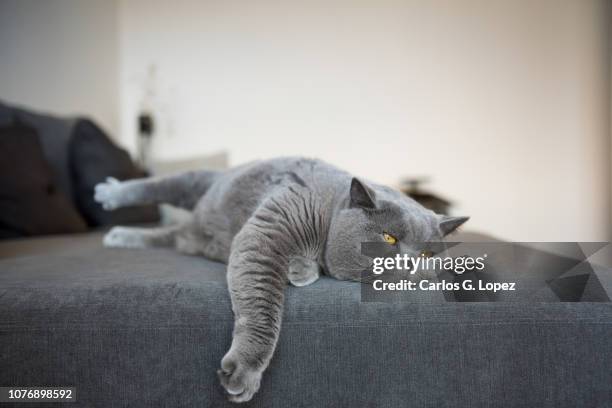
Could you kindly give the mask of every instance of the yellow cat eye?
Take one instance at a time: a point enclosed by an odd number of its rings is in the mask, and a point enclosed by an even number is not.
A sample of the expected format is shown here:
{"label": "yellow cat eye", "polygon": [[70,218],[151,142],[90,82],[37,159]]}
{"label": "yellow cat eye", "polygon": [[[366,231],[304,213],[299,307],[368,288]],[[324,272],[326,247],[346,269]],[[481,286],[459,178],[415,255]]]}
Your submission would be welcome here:
{"label": "yellow cat eye", "polygon": [[383,237],[386,242],[391,244],[395,244],[397,241],[397,239],[391,235],[385,232],[383,232]]}
{"label": "yellow cat eye", "polygon": [[426,257],[427,257],[427,258],[432,256],[434,254],[431,251],[427,250],[422,250],[420,254],[421,256]]}

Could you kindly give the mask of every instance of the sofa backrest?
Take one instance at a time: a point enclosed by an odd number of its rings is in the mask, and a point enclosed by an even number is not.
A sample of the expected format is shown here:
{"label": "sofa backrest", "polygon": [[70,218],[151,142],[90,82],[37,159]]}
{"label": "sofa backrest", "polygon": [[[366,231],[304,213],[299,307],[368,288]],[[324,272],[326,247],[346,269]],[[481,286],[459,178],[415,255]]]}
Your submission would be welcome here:
{"label": "sofa backrest", "polygon": [[0,101],[0,127],[16,124],[22,124],[36,131],[43,153],[51,172],[51,178],[59,192],[65,195],[91,227],[119,224],[153,222],[159,220],[159,214],[156,206],[144,206],[118,209],[113,211],[104,211],[100,205],[93,200],[93,191],[96,184],[102,182],[108,177],[112,177],[123,180],[147,176],[133,162],[128,152],[116,145],[106,133],[90,119],[76,117],[68,117],[64,118],[35,112],[23,108],[15,107]]}
{"label": "sofa backrest", "polygon": [[54,179],[59,190],[74,201],[74,193],[71,175],[68,155],[70,139],[73,128],[76,122],[76,118],[61,118],[49,115],[36,113],[31,111],[6,105],[0,101],[0,125],[6,125],[18,121],[36,130],[46,158],[52,170]]}

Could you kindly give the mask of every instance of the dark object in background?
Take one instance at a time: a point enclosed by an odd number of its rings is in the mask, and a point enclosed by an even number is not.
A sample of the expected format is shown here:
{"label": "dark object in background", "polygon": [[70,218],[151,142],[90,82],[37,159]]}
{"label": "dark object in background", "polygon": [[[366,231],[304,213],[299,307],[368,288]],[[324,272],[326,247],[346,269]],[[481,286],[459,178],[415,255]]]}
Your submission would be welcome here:
{"label": "dark object in background", "polygon": [[[63,193],[72,208],[81,212],[81,219],[85,219],[90,226],[151,222],[159,220],[157,206],[135,207],[108,212],[103,210],[101,206],[93,201],[93,191],[95,185],[110,176],[122,180],[146,176],[132,161],[127,152],[117,147],[105,133],[93,121],[71,117],[58,117],[12,106],[0,100],[0,127],[22,124],[33,129],[37,135],[44,159],[49,168],[50,178],[59,192]],[[18,167],[13,168],[5,167],[3,171],[8,171],[7,176],[19,179]],[[26,153],[15,151],[13,161],[23,157],[22,162],[27,163]]]}
{"label": "dark object in background", "polygon": [[141,112],[138,117],[138,152],[137,161],[139,165],[142,168],[146,170],[151,170],[151,165],[150,161],[152,141],[155,128],[155,122],[152,114],[145,112]]}
{"label": "dark object in background", "polygon": [[20,123],[16,122],[0,128],[0,239],[59,233],[75,233],[87,231],[87,227],[84,220],[55,181],[52,170],[45,157],[38,134],[35,130]]}
{"label": "dark object in background", "polygon": [[40,114],[29,110],[12,107],[4,104],[0,100],[0,122],[3,125],[9,125],[13,123],[21,123],[31,128],[36,132],[45,157],[53,174],[53,178],[59,189],[62,193],[72,201],[73,196],[72,183],[68,159],[68,146],[74,125],[76,121],[74,118],[63,118],[45,114]]}
{"label": "dark object in background", "polygon": [[421,178],[410,178],[403,180],[401,189],[399,190],[415,200],[426,208],[430,209],[436,213],[444,215],[448,215],[451,204],[451,202],[430,192],[421,189],[420,185],[428,180],[427,179]]}
{"label": "dark object in background", "polygon": [[128,153],[114,144],[106,134],[91,120],[81,119],[75,125],[69,149],[69,155],[74,185],[75,199],[78,207],[90,226],[153,222],[159,221],[158,207],[154,205],[123,208],[112,211],[105,211],[100,204],[94,201],[94,186],[109,177],[113,177],[121,181],[136,178],[147,177],[146,173],[138,168],[132,161]]}
{"label": "dark object in background", "polygon": [[154,124],[153,117],[149,114],[145,113],[141,113],[138,118],[139,122],[139,134],[142,137],[151,137],[153,133],[154,129]]}

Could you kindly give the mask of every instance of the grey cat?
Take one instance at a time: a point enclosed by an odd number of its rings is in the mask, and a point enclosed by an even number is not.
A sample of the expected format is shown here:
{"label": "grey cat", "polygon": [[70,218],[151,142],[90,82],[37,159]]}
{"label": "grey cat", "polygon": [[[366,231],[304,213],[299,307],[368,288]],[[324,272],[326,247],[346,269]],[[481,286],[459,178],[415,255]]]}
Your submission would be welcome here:
{"label": "grey cat", "polygon": [[299,158],[282,158],[246,164],[223,172],[207,171],[191,172],[168,177],[144,179],[121,182],[111,179],[95,187],[95,199],[109,210],[121,207],[151,203],[166,203],[192,211],[191,219],[181,224],[151,229],[116,227],[110,230],[104,238],[105,245],[113,247],[173,247],[182,252],[202,256],[228,264],[227,278],[235,320],[232,345],[222,360],[218,376],[231,401],[242,402],[250,400],[259,388],[261,378],[272,357],[279,336],[284,298],[284,287],[289,283],[298,286],[309,285],[323,273],[337,279],[359,281],[361,272],[372,261],[360,253],[360,243],[378,241],[398,245],[407,253],[417,253],[416,243],[439,240],[466,221],[467,217],[439,216],[399,192],[384,186],[364,182],[337,168],[319,160]]}

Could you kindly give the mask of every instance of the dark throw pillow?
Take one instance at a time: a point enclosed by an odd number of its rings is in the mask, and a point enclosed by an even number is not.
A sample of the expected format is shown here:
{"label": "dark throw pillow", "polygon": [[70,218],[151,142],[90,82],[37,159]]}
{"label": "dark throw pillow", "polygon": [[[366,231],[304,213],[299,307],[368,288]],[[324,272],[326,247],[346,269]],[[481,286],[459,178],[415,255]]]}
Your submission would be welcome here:
{"label": "dark throw pillow", "polygon": [[87,227],[85,222],[68,198],[60,190],[55,182],[50,166],[46,160],[37,134],[34,130],[19,123],[0,127],[0,238],[9,238],[58,233],[73,233],[86,231]]}
{"label": "dark throw pillow", "polygon": [[113,177],[121,181],[129,179],[145,177],[146,173],[139,169],[132,161],[128,153],[114,144],[110,139],[96,124],[89,120],[81,119],[75,125],[69,147],[69,154],[76,204],[90,226],[153,222],[158,221],[159,217],[157,206],[142,206],[123,208],[112,211],[106,211],[93,198],[95,185],[103,181],[108,177]]}

